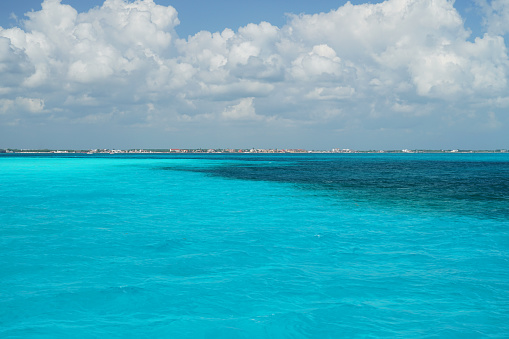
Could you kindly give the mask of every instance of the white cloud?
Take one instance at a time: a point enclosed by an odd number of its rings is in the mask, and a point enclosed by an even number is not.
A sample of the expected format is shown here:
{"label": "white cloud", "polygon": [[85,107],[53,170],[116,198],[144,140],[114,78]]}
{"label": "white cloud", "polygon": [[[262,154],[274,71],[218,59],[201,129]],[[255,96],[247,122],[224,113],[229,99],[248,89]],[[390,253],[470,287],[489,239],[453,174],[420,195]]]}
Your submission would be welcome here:
{"label": "white cloud", "polygon": [[509,2],[506,0],[492,0],[489,2],[486,0],[477,0],[483,9],[485,13],[485,24],[490,34],[499,35],[504,35],[509,33]]}
{"label": "white cloud", "polygon": [[231,49],[229,55],[229,61],[234,65],[241,64],[246,65],[250,57],[256,56],[260,53],[260,49],[253,45],[248,41],[244,41],[238,45],[234,45]]}
{"label": "white cloud", "polygon": [[9,113],[13,114],[21,112],[36,113],[43,113],[45,104],[43,99],[33,98],[18,97],[14,100],[6,99],[0,99],[0,113]]}
{"label": "white cloud", "polygon": [[312,80],[323,75],[327,75],[335,77],[339,77],[341,75],[342,71],[341,59],[337,56],[335,51],[326,44],[322,44],[313,46],[312,51],[308,53],[299,55],[292,63],[293,67],[292,74],[297,80]]}
{"label": "white cloud", "polygon": [[355,89],[348,87],[343,87],[339,87],[331,88],[320,87],[315,89],[306,95],[307,99],[326,100],[338,100],[351,98],[355,94]]}
{"label": "white cloud", "polygon": [[27,98],[17,97],[15,101],[18,107],[31,113],[39,113],[43,112],[45,104],[43,99],[33,98]]}
{"label": "white cloud", "polygon": [[250,97],[250,98],[242,98],[238,104],[227,107],[222,113],[222,118],[229,120],[259,120],[263,118],[255,113],[255,109],[253,103],[254,98]]}
{"label": "white cloud", "polygon": [[396,112],[408,113],[413,111],[414,109],[414,107],[410,105],[405,104],[398,102],[397,102],[393,104],[392,109]]}
{"label": "white cloud", "polygon": [[122,77],[138,70],[153,67],[154,55],[161,57],[171,49],[171,42],[176,35],[173,28],[178,24],[177,14],[174,8],[156,5],[153,1],[138,1],[131,3],[119,0],[106,0],[102,7],[93,9],[86,13],[78,14],[71,6],[62,4],[57,0],[44,0],[41,11],[27,13],[28,18],[25,22],[25,31],[18,28],[2,30],[0,35],[10,39],[11,46],[24,52],[36,71],[24,80],[24,84],[29,87],[45,86],[49,82],[56,80],[83,83],[93,83],[112,77]]}
{"label": "white cloud", "polygon": [[[179,125],[188,122],[233,120],[252,121],[273,117],[294,126],[320,125],[321,119],[328,120],[327,131],[344,130],[346,125],[390,130],[391,124],[408,126],[417,118],[431,121],[475,119],[463,112],[472,112],[480,107],[492,113],[498,127],[507,124],[507,102],[509,67],[506,42],[503,35],[509,33],[507,1],[499,0],[483,3],[487,19],[487,33],[471,42],[463,19],[455,9],[451,0],[388,0],[378,4],[346,5],[326,13],[293,15],[285,26],[277,27],[266,22],[248,24],[236,31],[226,28],[221,32],[200,32],[186,39],[177,37],[175,27],[180,23],[174,7],[157,5],[153,0],[106,0],[102,6],[81,14],[59,0],[45,0],[40,11],[28,13],[22,28],[0,29],[0,112],[51,112],[47,119],[73,120],[99,124],[115,119],[136,124],[164,125],[166,129],[177,130]],[[103,112],[124,112],[113,115]]]}

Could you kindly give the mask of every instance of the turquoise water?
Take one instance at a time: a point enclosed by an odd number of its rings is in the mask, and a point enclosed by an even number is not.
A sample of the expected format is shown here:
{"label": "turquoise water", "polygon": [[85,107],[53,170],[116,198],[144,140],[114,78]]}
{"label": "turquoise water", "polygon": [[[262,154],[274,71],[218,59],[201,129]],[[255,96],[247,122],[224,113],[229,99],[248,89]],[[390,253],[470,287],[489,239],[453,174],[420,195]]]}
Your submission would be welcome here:
{"label": "turquoise water", "polygon": [[365,337],[410,338],[509,338],[509,154],[416,154],[192,155],[0,155],[0,338],[105,338],[109,337],[156,338],[315,338]]}

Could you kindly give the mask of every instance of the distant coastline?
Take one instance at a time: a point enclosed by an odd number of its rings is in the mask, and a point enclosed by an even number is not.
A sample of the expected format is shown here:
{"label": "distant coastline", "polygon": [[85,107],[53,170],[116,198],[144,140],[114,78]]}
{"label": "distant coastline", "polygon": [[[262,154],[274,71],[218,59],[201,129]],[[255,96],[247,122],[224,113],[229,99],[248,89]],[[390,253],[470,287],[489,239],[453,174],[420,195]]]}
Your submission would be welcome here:
{"label": "distant coastline", "polygon": [[453,149],[448,150],[416,149],[388,150],[358,150],[334,148],[330,150],[283,149],[251,149],[237,148],[239,149],[230,148],[224,149],[220,148],[216,149],[208,148],[186,149],[168,148],[170,149],[94,149],[85,150],[69,149],[10,149],[0,149],[0,153],[5,154],[21,153],[28,154],[259,154],[287,154],[320,153],[413,153],[503,153],[509,153],[508,149],[483,150]]}

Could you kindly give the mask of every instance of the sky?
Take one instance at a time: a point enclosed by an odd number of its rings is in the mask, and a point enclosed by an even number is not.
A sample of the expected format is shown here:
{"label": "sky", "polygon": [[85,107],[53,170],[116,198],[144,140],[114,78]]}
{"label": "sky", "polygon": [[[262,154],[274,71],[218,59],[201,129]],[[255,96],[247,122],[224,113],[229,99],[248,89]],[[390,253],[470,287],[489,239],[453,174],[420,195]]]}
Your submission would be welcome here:
{"label": "sky", "polygon": [[293,148],[318,149],[345,148],[364,150],[378,149],[509,149],[509,59],[507,50],[509,35],[509,0],[426,0],[344,1],[316,0],[238,2],[240,1],[128,0],[20,0],[0,2],[0,148],[92,149],[97,148]]}

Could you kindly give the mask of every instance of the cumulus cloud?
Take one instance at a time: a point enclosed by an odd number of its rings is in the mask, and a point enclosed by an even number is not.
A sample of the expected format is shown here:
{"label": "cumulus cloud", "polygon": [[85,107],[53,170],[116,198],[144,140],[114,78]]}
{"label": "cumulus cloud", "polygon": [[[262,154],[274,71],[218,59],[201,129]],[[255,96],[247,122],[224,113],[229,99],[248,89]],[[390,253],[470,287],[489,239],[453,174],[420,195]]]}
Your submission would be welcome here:
{"label": "cumulus cloud", "polygon": [[14,100],[6,99],[0,99],[0,113],[6,113],[15,114],[20,112],[37,113],[43,113],[45,104],[43,99],[18,97]]}
{"label": "cumulus cloud", "polygon": [[478,2],[486,14],[485,19],[485,24],[490,34],[500,35],[504,35],[509,33],[509,3],[505,0],[492,0],[489,2],[486,0],[478,0]]}
{"label": "cumulus cloud", "polygon": [[59,0],[45,0],[40,11],[28,13],[21,27],[0,30],[0,111],[3,117],[0,123],[9,124],[6,112],[20,110],[26,112],[50,112],[47,119],[104,123],[104,119],[89,118],[106,116],[129,123],[177,129],[188,121],[198,122],[193,117],[207,117],[206,121],[261,121],[267,117],[277,117],[271,122],[307,126],[317,126],[331,133],[353,125],[365,129],[415,126],[416,120],[426,116],[433,122],[471,119],[473,124],[479,123],[470,112],[480,108],[490,110],[490,125],[502,126],[507,124],[509,59],[504,35],[509,32],[509,6],[504,0],[480,1],[486,13],[486,34],[472,41],[452,0],[388,0],[379,4],[345,5],[327,13],[290,15],[286,25],[278,27],[266,22],[247,24],[236,31],[226,28],[220,32],[202,31],[185,39],[178,37],[174,29],[179,23],[177,10],[170,6],[162,6],[151,0],[105,0],[103,5],[82,14]]}
{"label": "cumulus cloud", "polygon": [[307,95],[306,97],[310,99],[323,100],[339,100],[344,99],[351,98],[355,92],[354,88],[348,87],[343,87],[338,87],[332,88],[320,87],[316,88]]}
{"label": "cumulus cloud", "polygon": [[35,98],[25,98],[18,97],[15,101],[18,106],[23,109],[31,113],[39,113],[43,112],[44,108],[44,100]]}
{"label": "cumulus cloud", "polygon": [[259,120],[263,118],[256,114],[255,109],[253,105],[253,99],[255,99],[251,97],[249,98],[245,98],[241,99],[239,103],[235,105],[227,107],[222,113],[222,117],[227,120]]}

